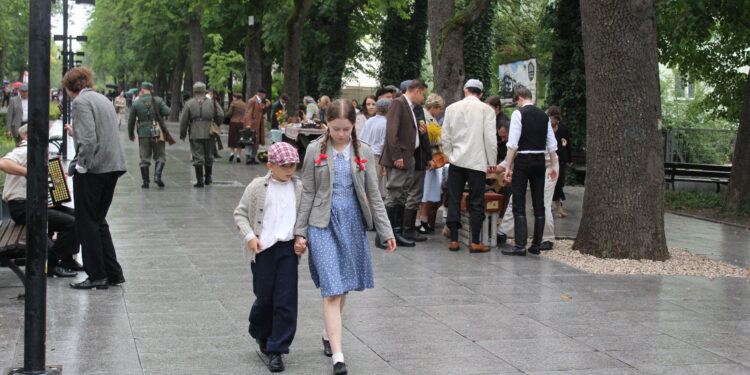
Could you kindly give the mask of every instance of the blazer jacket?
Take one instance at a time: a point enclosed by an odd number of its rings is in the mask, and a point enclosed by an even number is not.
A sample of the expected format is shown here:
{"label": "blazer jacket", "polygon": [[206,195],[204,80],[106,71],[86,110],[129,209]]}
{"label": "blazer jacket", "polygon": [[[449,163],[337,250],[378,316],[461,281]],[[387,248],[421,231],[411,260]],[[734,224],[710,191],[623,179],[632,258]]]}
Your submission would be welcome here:
{"label": "blazer jacket", "polygon": [[[332,192],[334,177],[334,161],[330,158],[321,160],[317,165],[315,159],[319,159],[321,142],[324,137],[321,138],[311,143],[307,148],[302,168],[302,181],[303,189],[296,222],[295,235],[307,237],[308,225],[323,228],[328,226],[330,221],[332,201]],[[355,161],[355,156],[352,148],[350,162],[355,190],[368,230],[374,227],[381,239],[390,239],[394,237],[378,187],[378,181],[373,152],[369,146],[360,141],[360,157],[367,160],[364,171],[360,171],[359,165]],[[328,150],[334,149],[329,139]]]}
{"label": "blazer jacket", "polygon": [[18,137],[18,130],[21,126],[22,122],[23,111],[22,104],[22,98],[18,95],[9,99],[9,104],[6,121],[7,121],[6,130],[11,131],[14,137]]}
{"label": "blazer jacket", "polygon": [[265,120],[264,115],[264,109],[257,99],[257,94],[247,101],[244,119],[244,128],[254,129],[256,131],[257,143],[261,145],[265,145],[264,132],[265,134],[264,124]]}
{"label": "blazer jacket", "polygon": [[414,164],[414,156],[416,137],[416,130],[414,116],[413,112],[404,96],[393,100],[385,117],[387,121],[386,130],[386,137],[380,162],[382,166],[393,167],[396,160],[403,159],[405,167]]}
{"label": "blazer jacket", "polygon": [[125,173],[126,169],[126,164],[118,130],[119,119],[112,104],[108,98],[90,88],[82,90],[72,102],[72,116],[73,136],[75,143],[76,157],[69,163],[69,172],[71,176],[76,171],[75,166],[80,165],[86,168],[88,173],[99,174],[113,172]]}

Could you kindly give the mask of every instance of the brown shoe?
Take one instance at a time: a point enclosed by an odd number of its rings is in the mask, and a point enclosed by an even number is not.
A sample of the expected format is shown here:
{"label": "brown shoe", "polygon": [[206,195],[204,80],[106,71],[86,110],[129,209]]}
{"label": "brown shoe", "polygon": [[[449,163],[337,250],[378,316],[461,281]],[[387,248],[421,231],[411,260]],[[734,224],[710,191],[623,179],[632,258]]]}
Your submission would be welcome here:
{"label": "brown shoe", "polygon": [[460,250],[460,246],[458,242],[453,241],[453,242],[450,243],[449,250],[452,251],[458,251]]}
{"label": "brown shoe", "polygon": [[490,251],[490,247],[482,244],[481,243],[477,244],[472,243],[470,246],[470,253],[481,253]]}

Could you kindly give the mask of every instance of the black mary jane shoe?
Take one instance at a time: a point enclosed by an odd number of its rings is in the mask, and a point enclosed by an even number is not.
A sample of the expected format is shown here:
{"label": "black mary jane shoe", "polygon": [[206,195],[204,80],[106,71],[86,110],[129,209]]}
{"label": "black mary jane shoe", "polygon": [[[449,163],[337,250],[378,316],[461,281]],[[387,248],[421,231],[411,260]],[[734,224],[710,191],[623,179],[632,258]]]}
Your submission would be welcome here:
{"label": "black mary jane shoe", "polygon": [[344,362],[338,362],[334,364],[333,369],[333,374],[336,375],[347,375],[348,371],[346,366]]}
{"label": "black mary jane shoe", "polygon": [[107,279],[93,280],[87,278],[87,279],[82,282],[76,283],[69,283],[70,287],[77,289],[108,289],[108,283]]}
{"label": "black mary jane shoe", "polygon": [[48,277],[73,277],[77,276],[78,273],[60,266],[55,266],[47,273]]}
{"label": "black mary jane shoe", "polygon": [[322,338],[323,347],[323,351],[324,355],[328,357],[332,357],[332,351],[329,340],[327,340],[324,338]]}
{"label": "black mary jane shoe", "polygon": [[270,372],[283,372],[285,368],[284,365],[281,354],[279,353],[269,353],[268,358],[269,356],[269,360],[268,367]]}
{"label": "black mary jane shoe", "polygon": [[425,222],[421,222],[421,224],[418,229],[418,232],[421,234],[433,234],[435,233],[435,229],[427,223]]}

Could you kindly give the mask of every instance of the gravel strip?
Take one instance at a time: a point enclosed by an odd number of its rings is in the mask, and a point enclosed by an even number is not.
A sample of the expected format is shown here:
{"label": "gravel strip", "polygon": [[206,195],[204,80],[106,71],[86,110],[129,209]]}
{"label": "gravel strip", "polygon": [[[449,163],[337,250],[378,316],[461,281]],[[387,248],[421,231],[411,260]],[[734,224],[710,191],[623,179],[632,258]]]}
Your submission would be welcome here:
{"label": "gravel strip", "polygon": [[542,256],[546,257],[594,274],[637,274],[662,275],[702,276],[711,279],[719,277],[731,277],[750,278],[750,270],[741,268],[724,262],[713,260],[703,256],[698,256],[682,249],[668,248],[671,258],[665,262],[646,260],[616,259],[604,259],[582,254],[578,251],[572,250],[573,240],[557,240],[554,250],[542,252]]}

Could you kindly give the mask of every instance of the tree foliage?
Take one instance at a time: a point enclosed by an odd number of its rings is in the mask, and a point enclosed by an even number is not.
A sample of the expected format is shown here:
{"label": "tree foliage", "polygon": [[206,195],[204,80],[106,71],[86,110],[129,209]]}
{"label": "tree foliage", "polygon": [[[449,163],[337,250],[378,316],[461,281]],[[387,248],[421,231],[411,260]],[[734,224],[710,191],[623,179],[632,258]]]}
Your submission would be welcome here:
{"label": "tree foliage", "polygon": [[498,83],[498,76],[494,69],[496,33],[497,5],[493,3],[487,11],[469,30],[464,39],[464,55],[465,73],[466,79],[472,78],[479,79],[484,84],[484,98],[488,97],[493,94],[493,87],[497,89]]}
{"label": "tree foliage", "polygon": [[541,48],[551,52],[548,67],[548,92],[546,100],[547,105],[556,105],[561,108],[563,115],[563,123],[567,126],[571,133],[573,147],[578,151],[584,151],[586,142],[586,88],[583,43],[581,33],[580,0],[556,0],[548,5],[542,24],[547,33],[543,39]]}
{"label": "tree foliage", "polygon": [[10,80],[21,80],[24,71],[27,69],[28,51],[28,29],[29,25],[28,20],[28,12],[29,0],[3,0],[3,7],[0,13],[0,50],[0,78],[7,78]]}
{"label": "tree foliage", "polygon": [[378,80],[381,85],[397,84],[406,79],[421,77],[422,62],[426,52],[427,24],[427,0],[410,0],[404,10],[395,7],[387,8],[384,22],[380,30],[380,44],[376,50],[380,63],[378,74]]}

